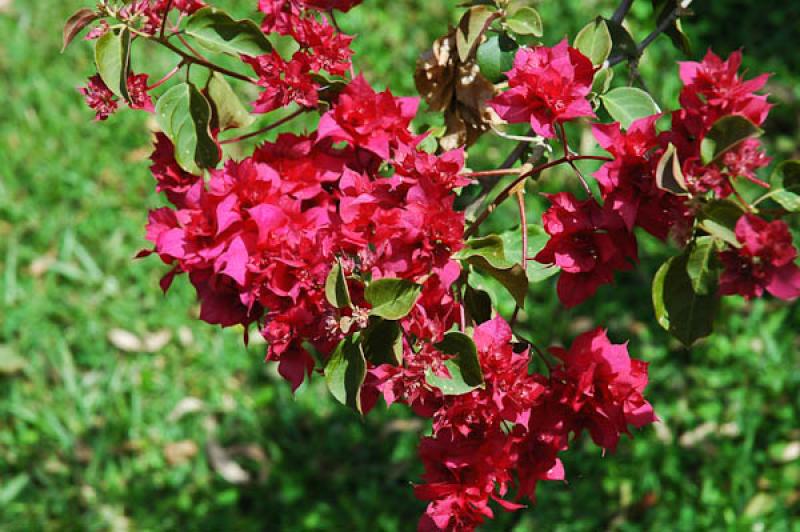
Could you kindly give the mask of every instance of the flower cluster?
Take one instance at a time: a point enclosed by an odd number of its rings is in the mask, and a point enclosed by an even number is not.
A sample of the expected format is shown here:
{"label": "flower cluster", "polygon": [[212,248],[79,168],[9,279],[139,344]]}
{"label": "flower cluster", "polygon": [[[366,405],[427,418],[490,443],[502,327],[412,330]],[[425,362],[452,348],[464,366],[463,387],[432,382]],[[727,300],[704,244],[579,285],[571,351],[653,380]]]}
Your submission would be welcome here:
{"label": "flower cluster", "polygon": [[[671,113],[672,129],[659,134],[656,130],[657,115],[637,119],[624,132],[618,123],[591,125],[596,141],[614,157],[595,173],[603,201],[602,207],[592,198],[579,202],[564,193],[550,199],[555,203],[543,216],[543,226],[552,238],[535,260],[560,266],[562,271],[558,284],[558,293],[563,305],[573,306],[591,296],[599,285],[613,282],[613,271],[629,269],[636,258],[633,228],[640,227],[663,241],[670,236],[682,243],[688,239],[695,212],[690,198],[706,195],[722,200],[733,193],[732,179],[741,176],[766,187],[754,172],[769,163],[757,139],[749,138],[739,143],[714,160],[703,163],[702,143],[719,119],[731,116],[742,116],[756,126],[764,123],[770,108],[764,95],[755,94],[766,82],[767,76],[745,81],[737,74],[742,57],[738,51],[724,61],[709,51],[703,62],[682,62],[680,72],[684,85],[680,96],[681,108]],[[721,294],[760,295],[767,286],[773,286],[769,293],[788,299],[794,291],[788,287],[797,281],[788,274],[795,255],[790,238],[776,229],[768,231],[769,246],[784,246],[788,251],[781,257],[755,260],[763,252],[763,246],[747,252],[747,247],[722,253],[726,268],[721,284]],[[674,146],[688,194],[680,195],[659,185],[657,177],[659,166],[670,145]],[[755,215],[748,215],[737,227],[737,237],[744,242],[746,227],[754,227]],[[786,227],[780,222],[772,222],[769,227]],[[538,71],[543,77],[548,69],[540,66]],[[774,277],[771,273],[776,267],[782,273]],[[524,107],[518,103],[515,112],[523,112]],[[767,221],[759,220],[758,226],[767,225]]]}
{"label": "flower cluster", "polygon": [[[292,105],[321,114],[316,129],[301,134],[283,133],[239,159],[204,161],[197,156],[217,147],[224,108],[207,91],[195,91],[189,112],[195,126],[157,134],[150,167],[157,189],[171,205],[150,211],[145,236],[153,245],[140,255],[156,254],[170,269],[160,282],[165,292],[178,275],[186,274],[200,301],[200,320],[225,327],[241,326],[246,337],[254,326],[266,341],[266,356],[295,390],[313,374],[337,365],[347,344],[359,348],[352,361],[358,389],[342,401],[366,414],[381,396],[387,404],[402,403],[431,420],[432,432],[421,440],[419,453],[426,472],[414,493],[429,504],[419,523],[419,530],[470,531],[493,516],[495,503],[506,510],[520,509],[524,499],[534,501],[538,481],[566,478],[559,456],[584,431],[601,448],[614,451],[622,435],[657,420],[643,394],[648,380],[646,363],[630,358],[626,344],[613,344],[601,327],[578,336],[569,348],[552,347],[548,355],[517,337],[502,316],[471,316],[463,305],[470,272],[453,256],[476,241],[464,242],[465,213],[455,207],[458,191],[481,173],[465,174],[465,149],[429,153],[411,128],[419,100],[377,91],[351,68],[351,37],[339,32],[332,10],[348,11],[361,0],[259,0],[263,32],[288,37],[298,46],[290,55],[277,52],[239,59],[256,73],[257,80],[208,62],[190,47],[173,71],[150,88],[146,74],[121,73],[126,87],[109,86],[96,74],[80,92],[103,121],[125,101],[131,108],[154,111],[150,92],[192,63],[260,86],[253,112],[266,113]],[[733,116],[761,126],[771,106],[759,92],[767,77],[745,80],[739,75],[740,53],[724,61],[710,52],[702,62],[681,64],[681,108],[671,114],[672,129],[657,133],[659,115],[641,118],[623,129],[618,123],[592,125],[593,136],[612,157],[582,156],[605,161],[595,173],[601,197],[579,200],[569,191],[546,195],[551,204],[541,218],[549,240],[532,260],[560,267],[557,295],[566,307],[577,306],[638,262],[636,226],[664,241],[669,237],[686,244],[709,200],[721,201],[734,193],[733,180],[740,177],[762,185],[755,172],[769,162],[758,141],[749,137],[709,160],[706,143],[719,121]],[[508,76],[508,89],[494,97],[494,89],[480,98],[509,123],[529,123],[536,134],[564,142],[564,159],[544,164],[539,170],[578,159],[567,147],[564,122],[595,115],[589,99],[596,70],[589,59],[563,41],[553,47],[520,47]],[[784,300],[800,296],[800,270],[787,224],[743,213],[726,245],[714,240],[722,267],[719,292],[755,297],[766,291]],[[178,30],[153,39],[174,9],[179,20],[207,5],[199,0],[134,0],[114,10],[104,1],[95,16],[107,16],[129,26],[135,36],[168,45]],[[415,296],[403,312],[383,314],[369,291],[380,285],[413,286]],[[390,356],[372,351],[367,342],[381,324],[394,331]],[[664,161],[671,157],[683,178],[677,191],[662,183]],[[456,354],[443,348],[455,335],[469,347]],[[94,39],[110,31],[109,23],[103,19],[86,37]],[[474,382],[459,381],[460,364],[470,365]],[[271,130],[274,125],[224,142],[235,142]],[[532,371],[538,362],[549,371]],[[466,86],[475,76],[458,81]]]}
{"label": "flower cluster", "polygon": [[[229,161],[223,169],[212,171],[208,183],[180,169],[171,159],[173,149],[166,138],[159,137],[152,168],[159,188],[175,206],[152,211],[147,233],[161,259],[175,267],[164,284],[176,273],[188,273],[201,301],[201,320],[225,326],[258,322],[269,345],[267,359],[280,361],[280,372],[297,388],[315,363],[302,344],[308,341],[321,352],[328,354],[345,333],[329,319],[335,312],[324,296],[324,283],[333,263],[340,257],[347,273],[373,278],[394,277],[424,282],[422,301],[438,302],[408,318],[415,334],[440,335],[454,323],[453,298],[447,292],[460,271],[449,255],[460,248],[463,215],[453,210],[453,187],[465,184],[458,176],[464,162],[461,151],[435,156],[419,151],[407,129],[411,117],[406,100],[394,98],[389,92],[376,93],[360,78],[346,88],[338,105],[322,118],[329,126],[326,131],[303,136],[282,135],[274,142],[261,145],[252,156],[238,162]],[[333,147],[343,131],[370,130],[370,137],[350,137],[346,147]],[[382,161],[394,165],[395,174],[387,179],[380,175]],[[375,138],[387,140],[377,152],[375,146]],[[394,134],[398,129],[407,132],[403,137]],[[355,303],[367,308],[363,297]]]}
{"label": "flower cluster", "polygon": [[[88,106],[96,112],[96,121],[104,121],[119,108],[119,100],[108,87],[98,73],[89,79],[87,86],[78,88],[78,90],[84,97]],[[153,101],[148,93],[147,74],[130,74],[127,79],[128,101],[129,108],[154,112]]]}
{"label": "flower cluster", "polygon": [[599,286],[613,282],[615,271],[630,270],[638,259],[636,240],[620,215],[611,208],[613,204],[608,202],[602,207],[592,198],[579,202],[569,192],[548,196],[553,204],[543,215],[543,227],[551,237],[542,251],[534,259],[546,264],[556,264],[562,271],[557,282],[557,290],[560,301],[567,307],[575,306],[593,295]]}
{"label": "flower cluster", "polygon": [[117,15],[119,19],[132,24],[139,24],[141,32],[148,35],[154,35],[160,31],[162,24],[173,10],[184,15],[194,13],[207,5],[201,0],[135,0],[124,5]]}
{"label": "flower cluster", "polygon": [[[494,514],[489,504],[492,499],[507,511],[523,507],[517,501],[524,496],[534,501],[536,484],[541,480],[563,480],[565,471],[557,455],[568,448],[571,435],[587,430],[599,446],[611,450],[615,449],[621,433],[629,433],[628,425],[640,427],[656,420],[653,410],[642,394],[647,382],[646,363],[629,358],[626,346],[612,344],[602,329],[587,332],[577,338],[569,349],[552,348],[551,352],[562,362],[550,371],[549,377],[528,371],[529,351],[515,352],[512,346],[512,331],[505,321],[499,317],[477,326],[474,336],[486,385],[465,395],[441,397],[433,416],[433,434],[422,441],[420,455],[425,466],[425,484],[415,487],[416,494],[422,499],[431,501],[420,523],[419,530],[471,530]],[[515,500],[504,499],[513,487],[518,494]]]}
{"label": "flower cluster", "polygon": [[740,294],[748,299],[761,296],[765,290],[774,296],[787,301],[800,297],[800,268],[794,262],[798,254],[792,243],[792,236],[785,222],[778,220],[768,222],[752,214],[746,214],[739,219],[735,228],[735,235],[741,247],[720,252],[719,257],[724,267],[720,282],[720,292],[725,295]]}
{"label": "flower cluster", "polygon": [[587,97],[591,90],[594,72],[591,61],[577,50],[569,46],[565,39],[554,47],[521,48],[515,57],[513,68],[507,74],[510,89],[488,102],[500,117],[511,123],[530,123],[534,131],[539,135],[550,138],[557,136],[553,125],[581,117],[595,117],[594,113]]}
{"label": "flower cluster", "polygon": [[761,150],[759,140],[749,139],[726,153],[722,160],[703,165],[701,154],[702,142],[715,123],[723,117],[734,115],[744,117],[756,125],[763,125],[771,107],[765,95],[754,94],[763,88],[769,76],[765,74],[751,80],[744,80],[738,73],[741,63],[741,52],[735,52],[725,61],[709,51],[702,62],[685,62],[680,64],[680,76],[684,86],[680,94],[681,109],[672,113],[672,131],[663,137],[677,147],[689,188],[692,193],[698,194],[710,191],[722,198],[729,196],[733,191],[731,180],[741,176],[763,186],[768,186],[756,178],[754,171],[769,164],[770,160]]}
{"label": "flower cluster", "polygon": [[324,16],[316,16],[319,10],[328,11],[334,9],[347,10],[358,2],[333,1],[261,0],[258,7],[265,15],[262,27],[265,32],[273,32],[292,37],[300,47],[287,61],[277,52],[255,58],[245,57],[245,62],[251,65],[258,77],[263,90],[254,107],[255,112],[264,113],[286,106],[293,102],[306,107],[314,107],[318,104],[320,85],[320,74],[325,73],[339,77],[351,68],[351,37],[337,31]]}
{"label": "flower cluster", "polygon": [[[318,132],[301,136],[286,134],[258,147],[252,156],[211,172],[209,181],[178,168],[170,140],[159,134],[152,158],[157,187],[174,204],[151,212],[147,235],[158,255],[173,268],[161,284],[166,290],[176,274],[187,273],[201,301],[200,319],[225,326],[257,324],[268,343],[267,359],[278,362],[280,372],[296,389],[315,368],[307,344],[327,357],[344,336],[368,325],[363,313],[369,308],[359,279],[400,278],[421,283],[422,292],[410,314],[399,322],[403,335],[403,365],[368,363],[368,373],[361,395],[361,410],[368,411],[381,394],[389,404],[400,401],[433,421],[434,433],[421,441],[420,454],[427,472],[415,493],[430,504],[420,523],[420,530],[469,530],[491,515],[490,500],[511,511],[523,505],[508,499],[511,487],[532,500],[538,480],[565,478],[557,453],[567,449],[570,434],[587,429],[598,443],[612,450],[629,423],[639,427],[655,418],[641,394],[647,380],[644,364],[629,360],[624,346],[612,346],[601,329],[578,339],[571,349],[552,351],[563,362],[548,376],[529,372],[528,350],[514,351],[511,328],[499,317],[479,326],[473,333],[485,385],[465,394],[450,397],[428,382],[430,372],[447,376],[447,355],[433,346],[461,319],[462,311],[452,289],[462,270],[451,256],[463,246],[463,214],[453,209],[454,190],[471,182],[461,175],[465,158],[462,149],[435,155],[421,151],[408,127],[416,109],[416,101],[374,91],[362,77],[350,82],[334,107],[321,118]],[[563,223],[574,238],[609,240],[592,232],[610,216],[594,212],[586,227],[573,197],[553,198],[565,211],[553,215],[552,224]],[[332,265],[339,261],[348,277],[354,309],[337,310],[326,300],[324,286]],[[622,253],[635,256],[635,247]]]}

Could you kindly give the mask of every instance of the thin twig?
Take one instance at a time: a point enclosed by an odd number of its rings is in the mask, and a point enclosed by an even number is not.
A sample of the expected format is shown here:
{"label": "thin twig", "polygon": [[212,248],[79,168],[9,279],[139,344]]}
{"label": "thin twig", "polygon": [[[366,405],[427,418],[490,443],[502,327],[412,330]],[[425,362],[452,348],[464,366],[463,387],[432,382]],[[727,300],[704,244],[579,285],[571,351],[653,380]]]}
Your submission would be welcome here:
{"label": "thin twig", "polygon": [[189,42],[185,39],[181,33],[175,33],[181,43],[198,59],[203,61],[210,62],[208,59],[192,47]]}
{"label": "thin twig", "polygon": [[622,54],[618,54],[608,59],[608,66],[612,67],[622,62],[638,59],[649,45],[675,21],[679,16],[682,8],[678,6],[670,12],[670,14],[662,20],[654,30],[638,45],[634,56],[629,56]]}
{"label": "thin twig", "polygon": [[161,44],[183,58],[187,64],[195,63],[199,65],[230,77],[236,79],[258,85],[258,81],[250,77],[217,65],[205,60],[196,57],[182,50],[168,41],[167,39],[155,39],[155,41]]}
{"label": "thin twig", "polygon": [[608,162],[614,159],[604,156],[582,155],[569,155],[537,166],[522,174],[513,181],[485,208],[465,231],[464,238],[468,238],[476,232],[478,228],[499,205],[506,200],[519,184],[529,177],[535,176],[545,170],[571,161],[584,160],[595,160]]}
{"label": "thin twig", "polygon": [[186,62],[182,59],[176,66],[161,79],[146,89],[148,92],[162,85],[174,76]]}
{"label": "thin twig", "polygon": [[159,34],[159,38],[163,40],[164,36],[169,12],[172,8],[173,0],[169,0],[166,6],[161,23]]}
{"label": "thin twig", "polygon": [[571,157],[566,136],[565,125],[556,123],[555,126],[560,140],[563,146],[564,157],[579,179],[584,189],[590,198],[592,195],[591,188],[582,173],[577,167]]}
{"label": "thin twig", "polygon": [[459,174],[463,177],[475,179],[479,178],[488,177],[502,177],[508,175],[518,175],[524,170],[521,168],[501,168],[493,170],[488,170]]}
{"label": "thin twig", "polygon": [[623,0],[617,8],[612,16],[610,20],[620,25],[632,6],[633,0]]}
{"label": "thin twig", "polygon": [[244,135],[220,141],[220,144],[229,144],[239,142],[268,132],[290,121],[296,117],[310,110],[310,108],[305,107],[301,107],[285,117],[265,127],[253,132]]}
{"label": "thin twig", "polygon": [[524,189],[520,188],[516,193],[521,227],[522,247],[521,265],[525,270],[527,267],[528,234],[528,233],[524,193]]}

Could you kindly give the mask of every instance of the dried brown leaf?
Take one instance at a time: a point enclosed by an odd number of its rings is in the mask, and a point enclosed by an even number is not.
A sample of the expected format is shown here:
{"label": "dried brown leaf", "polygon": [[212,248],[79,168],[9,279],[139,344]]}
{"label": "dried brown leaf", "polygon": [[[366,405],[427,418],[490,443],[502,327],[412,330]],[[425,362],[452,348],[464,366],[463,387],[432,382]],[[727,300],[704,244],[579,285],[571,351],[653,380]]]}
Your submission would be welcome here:
{"label": "dried brown leaf", "polygon": [[193,440],[184,440],[175,442],[167,444],[164,448],[164,456],[166,460],[170,465],[175,466],[183,464],[189,461],[196,456],[199,450],[198,446]]}

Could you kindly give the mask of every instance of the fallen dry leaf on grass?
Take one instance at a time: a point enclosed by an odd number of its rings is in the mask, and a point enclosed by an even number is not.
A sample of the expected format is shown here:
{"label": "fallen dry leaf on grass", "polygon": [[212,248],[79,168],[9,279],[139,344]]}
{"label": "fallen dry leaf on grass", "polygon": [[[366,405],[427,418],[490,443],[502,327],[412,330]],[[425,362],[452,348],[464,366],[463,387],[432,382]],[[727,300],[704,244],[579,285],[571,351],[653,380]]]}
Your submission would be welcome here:
{"label": "fallen dry leaf on grass", "polygon": [[175,442],[167,444],[164,448],[164,456],[166,460],[170,465],[175,466],[180,465],[189,461],[196,456],[199,450],[198,446],[193,440],[184,440]]}

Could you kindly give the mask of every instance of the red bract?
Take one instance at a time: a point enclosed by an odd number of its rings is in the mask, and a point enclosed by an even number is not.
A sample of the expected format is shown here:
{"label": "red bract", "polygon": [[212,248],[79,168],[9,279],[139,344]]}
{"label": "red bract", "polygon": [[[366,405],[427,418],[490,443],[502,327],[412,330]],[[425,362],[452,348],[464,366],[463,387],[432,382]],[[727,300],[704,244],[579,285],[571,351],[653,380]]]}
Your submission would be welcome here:
{"label": "red bract", "polygon": [[800,296],[800,269],[794,262],[797,255],[789,229],[785,222],[778,220],[768,222],[752,214],[745,214],[738,221],[735,228],[736,239],[743,245],[738,249],[733,249],[722,252],[719,257],[725,268],[720,279],[720,292],[724,295],[739,294],[748,299],[762,295],[765,290],[774,296],[786,300],[791,300]]}
{"label": "red bract", "polygon": [[184,14],[191,14],[207,5],[201,0],[136,0],[125,5],[119,12],[119,18],[126,21],[133,23],[141,20],[142,24],[139,31],[148,35],[155,35],[161,28],[161,24],[167,15],[167,9],[174,10]]}
{"label": "red bract", "polygon": [[[84,95],[87,105],[96,112],[96,121],[104,121],[119,108],[119,101],[102,79],[98,73],[88,79],[88,86],[77,89]],[[148,74],[130,74],[127,80],[127,87],[129,95],[129,108],[153,112],[154,108],[152,100],[148,92],[147,82]]]}
{"label": "red bract", "polygon": [[535,258],[538,262],[557,265],[562,269],[557,286],[559,298],[566,307],[575,306],[594,294],[599,286],[613,282],[615,270],[630,270],[637,259],[636,240],[626,227],[622,218],[612,211],[608,203],[603,208],[592,198],[580,202],[569,193],[559,193],[548,196],[553,205],[542,215],[544,229],[552,237]]}
{"label": "red bract", "polygon": [[568,351],[557,347],[550,350],[564,362],[552,371],[549,378],[528,371],[529,351],[515,352],[512,348],[512,331],[504,320],[497,318],[476,327],[474,337],[485,382],[485,386],[459,396],[442,396],[440,407],[433,414],[433,435],[421,441],[420,456],[425,466],[424,484],[415,488],[416,496],[430,502],[418,530],[470,531],[494,514],[489,504],[493,500],[506,510],[518,510],[522,505],[505,499],[510,488],[516,486],[520,497],[535,498],[535,487],[539,480],[562,480],[565,472],[557,454],[568,448],[569,434],[589,430],[595,442],[607,449],[614,449],[621,433],[629,434],[628,425],[640,427],[656,420],[653,410],[641,395],[647,383],[647,364],[629,358],[626,346],[611,344],[603,330],[599,329],[579,336]]}
{"label": "red bract", "polygon": [[304,50],[308,52],[309,56],[308,60],[310,69],[318,72],[325,71],[334,75],[344,75],[351,65],[350,59],[352,55],[350,44],[353,38],[338,32],[324,18],[320,21],[313,17],[303,17],[295,22],[291,29],[291,34]]}
{"label": "red bract", "polygon": [[175,161],[174,145],[163,133],[157,133],[155,139],[155,147],[151,157],[152,164],[149,169],[157,182],[156,191],[165,193],[168,200],[179,209],[198,205],[203,191],[203,177],[184,171]]}
{"label": "red bract", "polygon": [[751,80],[745,80],[739,76],[738,71],[741,65],[741,51],[733,52],[725,62],[709,50],[702,62],[680,62],[680,77],[684,84],[680,97],[681,106],[695,116],[701,117],[705,126],[710,126],[720,117],[731,114],[739,114],[758,124],[762,124],[766,118],[771,106],[767,101],[767,96],[753,94],[763,88],[769,77],[768,73]]}
{"label": "red bract", "polygon": [[245,56],[241,59],[251,66],[259,77],[258,84],[264,88],[254,106],[254,113],[266,113],[293,103],[308,107],[315,107],[318,102],[317,85],[309,73],[310,56],[300,51],[295,53],[290,61],[285,61],[275,50],[268,54],[254,58]]}
{"label": "red bract", "polygon": [[586,97],[591,90],[594,72],[591,61],[577,50],[569,46],[566,39],[552,48],[542,46],[534,48],[520,48],[515,57],[514,66],[507,74],[510,89],[488,102],[500,117],[511,123],[520,123],[529,122],[536,133],[545,137],[555,137],[554,124],[575,119],[579,117],[593,117],[594,113]]}
{"label": "red bract", "polygon": [[691,216],[682,198],[658,188],[655,175],[658,161],[663,151],[658,149],[659,145],[654,125],[659,115],[635,120],[623,134],[618,123],[592,125],[592,130],[600,146],[613,156],[614,160],[603,165],[595,174],[605,203],[624,220],[626,227],[631,231],[635,224],[664,241],[671,232],[677,235],[683,234],[690,227]]}
{"label": "red bract", "polygon": [[701,161],[700,149],[703,140],[716,122],[726,116],[735,115],[744,117],[757,125],[763,124],[771,108],[766,95],[755,94],[765,85],[768,78],[766,74],[751,80],[745,80],[738,73],[741,62],[741,52],[734,52],[725,62],[709,50],[702,62],[683,62],[680,67],[680,75],[684,85],[680,95],[680,101],[682,108],[672,113],[672,130],[661,135],[662,145],[670,142],[676,146],[689,189],[694,194],[702,194],[710,191],[719,197],[726,197],[733,192],[731,180],[737,177],[744,177],[762,186],[767,184],[756,178],[754,171],[767,165],[770,160],[761,150],[759,140],[749,139],[724,155],[721,160],[705,166]]}
{"label": "red bract", "polygon": [[559,402],[569,408],[572,413],[570,429],[577,433],[584,429],[588,430],[597,445],[610,450],[615,449],[621,433],[628,433],[627,425],[641,427],[656,420],[652,407],[643,397],[642,393],[647,384],[647,363],[630,359],[625,344],[611,344],[604,330],[598,328],[581,335],[573,342],[569,350],[561,348],[550,348],[551,352],[563,361],[563,365],[556,368],[550,377],[554,380]]}
{"label": "red bract", "polygon": [[87,87],[78,88],[78,90],[84,97],[88,106],[96,112],[96,116],[95,120],[100,121],[106,120],[109,116],[117,110],[119,106],[115,96],[106,85],[98,73],[90,78],[89,78]]}
{"label": "red bract", "polygon": [[130,108],[138,110],[143,110],[149,112],[154,112],[154,106],[151,98],[148,92],[147,82],[148,78],[148,74],[130,74],[127,80],[127,86],[130,100],[129,103]]}
{"label": "red bract", "polygon": [[337,105],[330,111],[321,117],[318,128],[319,139],[330,139],[337,142],[345,141],[354,147],[365,150],[384,160],[390,158],[392,149],[404,144],[414,144],[414,138],[408,129],[411,120],[416,113],[419,102],[417,98],[395,98],[389,90],[377,94],[361,75],[350,82],[339,97]]}

